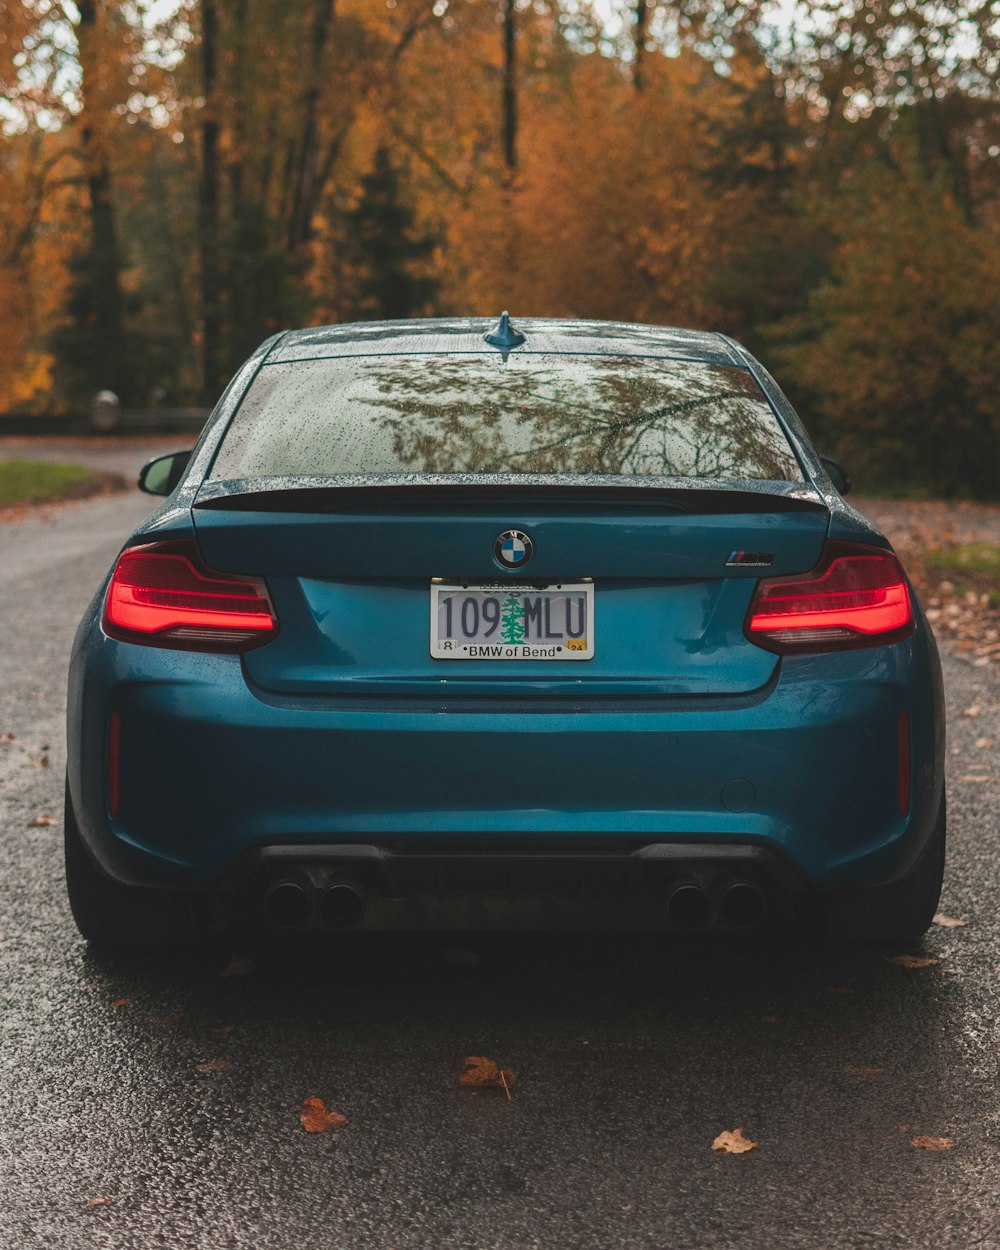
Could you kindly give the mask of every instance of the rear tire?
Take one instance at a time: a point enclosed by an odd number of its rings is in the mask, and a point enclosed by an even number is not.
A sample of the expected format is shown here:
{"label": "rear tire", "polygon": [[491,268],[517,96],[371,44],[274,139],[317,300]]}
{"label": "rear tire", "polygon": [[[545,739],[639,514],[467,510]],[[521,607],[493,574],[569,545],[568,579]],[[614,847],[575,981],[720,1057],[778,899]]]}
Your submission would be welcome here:
{"label": "rear tire", "polygon": [[198,915],[196,896],[151,888],[127,886],[107,876],[95,862],[84,842],[73,811],[67,786],[64,831],[66,885],[73,918],[82,936],[92,944],[109,948],[136,950],[195,944],[204,935],[205,927]]}
{"label": "rear tire", "polygon": [[925,848],[916,864],[901,878],[885,885],[838,892],[830,896],[824,934],[829,940],[862,943],[888,943],[911,942],[920,939],[931,924],[939,902],[945,865],[946,835],[946,800],[943,792],[936,824]]}

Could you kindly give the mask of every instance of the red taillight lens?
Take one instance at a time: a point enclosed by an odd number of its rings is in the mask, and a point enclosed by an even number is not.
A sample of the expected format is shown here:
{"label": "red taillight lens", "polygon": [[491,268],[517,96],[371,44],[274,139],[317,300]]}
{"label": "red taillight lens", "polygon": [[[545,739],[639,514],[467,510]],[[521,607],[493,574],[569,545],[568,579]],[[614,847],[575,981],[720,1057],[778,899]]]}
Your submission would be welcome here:
{"label": "red taillight lens", "polygon": [[277,621],[262,579],[212,571],[203,565],[194,542],[160,542],[126,550],[119,558],[107,592],[103,622],[104,632],[118,639],[147,645],[206,651],[239,652],[266,641],[277,633]]}
{"label": "red taillight lens", "polygon": [[763,648],[780,653],[845,649],[885,644],[910,636],[915,626],[906,578],[895,554],[881,549],[846,543],[827,543],[820,566],[809,575],[761,580],[749,610],[746,629],[749,639]]}

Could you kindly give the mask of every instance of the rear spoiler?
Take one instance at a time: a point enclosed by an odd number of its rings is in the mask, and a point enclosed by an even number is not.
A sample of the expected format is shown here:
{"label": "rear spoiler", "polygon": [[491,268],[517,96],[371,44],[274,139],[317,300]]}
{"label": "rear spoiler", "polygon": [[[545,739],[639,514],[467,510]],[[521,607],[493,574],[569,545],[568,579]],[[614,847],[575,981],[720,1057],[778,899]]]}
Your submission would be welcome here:
{"label": "rear spoiler", "polygon": [[828,511],[827,505],[818,492],[802,483],[736,479],[707,485],[704,480],[647,478],[643,479],[590,476],[500,475],[419,475],[396,477],[344,476],[321,478],[264,477],[211,481],[201,485],[192,507],[213,510],[298,513],[396,511],[476,507],[513,504],[569,506],[575,504],[637,510],[659,509],[686,514],[738,514]]}

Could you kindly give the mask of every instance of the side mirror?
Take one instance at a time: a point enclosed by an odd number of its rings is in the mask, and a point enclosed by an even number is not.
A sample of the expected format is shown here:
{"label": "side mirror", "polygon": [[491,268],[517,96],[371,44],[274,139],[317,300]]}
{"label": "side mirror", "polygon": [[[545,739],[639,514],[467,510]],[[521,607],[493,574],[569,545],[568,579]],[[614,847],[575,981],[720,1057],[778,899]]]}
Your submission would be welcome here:
{"label": "side mirror", "polygon": [[144,465],[139,473],[138,484],[139,489],[152,495],[161,496],[169,496],[180,480],[192,456],[192,450],[184,450],[155,458]]}
{"label": "side mirror", "polygon": [[852,483],[849,474],[839,462],[826,456],[820,456],[821,462],[836,489],[844,497],[851,491]]}

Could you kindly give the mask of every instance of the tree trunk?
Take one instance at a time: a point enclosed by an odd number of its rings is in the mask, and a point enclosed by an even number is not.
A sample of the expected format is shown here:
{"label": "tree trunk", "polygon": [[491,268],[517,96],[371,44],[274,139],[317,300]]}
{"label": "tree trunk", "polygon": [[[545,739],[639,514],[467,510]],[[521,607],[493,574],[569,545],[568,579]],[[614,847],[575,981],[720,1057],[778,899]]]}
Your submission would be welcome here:
{"label": "tree trunk", "polygon": [[81,143],[90,210],[90,245],[88,258],[98,345],[97,350],[106,378],[101,385],[121,395],[126,389],[124,334],[124,306],[120,281],[121,261],[112,191],[113,187],[104,114],[97,92],[102,54],[100,46],[98,0],[78,0],[79,23],[77,33],[81,71]]}
{"label": "tree trunk", "polygon": [[295,251],[311,237],[313,221],[321,188],[317,175],[318,151],[318,126],[317,117],[324,58],[335,11],[334,0],[317,0],[310,41],[310,66],[302,101],[302,127],[293,184],[294,188],[288,230],[288,242],[291,250]]}
{"label": "tree trunk", "polygon": [[502,126],[504,165],[509,177],[515,169],[517,162],[517,122],[516,59],[516,21],[515,0],[504,0],[503,45]]}
{"label": "tree trunk", "polygon": [[216,110],[217,44],[217,17],[216,0],[201,0],[202,27],[201,50],[204,105],[201,124],[202,154],[199,197],[200,266],[203,337],[203,388],[206,398],[214,400],[224,382],[221,355],[222,316],[219,253],[219,123]]}
{"label": "tree trunk", "polygon": [[641,92],[645,86],[644,69],[645,42],[648,30],[649,6],[648,0],[637,0],[635,11],[634,49],[633,70],[633,86],[637,92]]}

